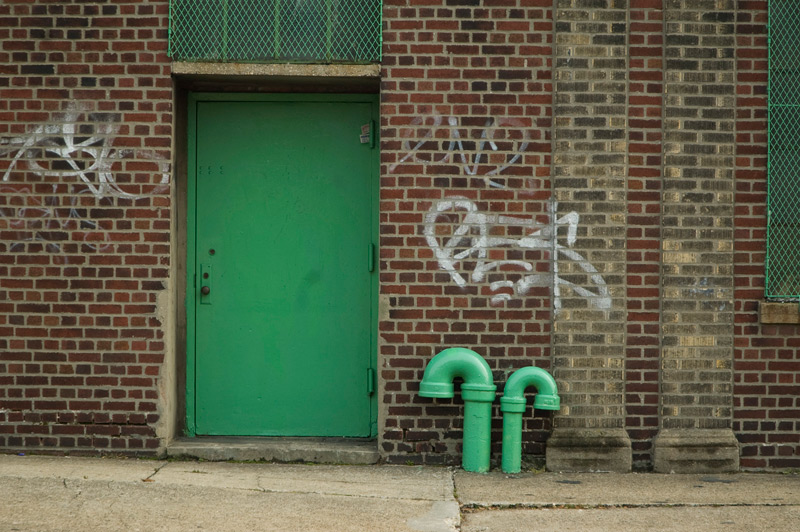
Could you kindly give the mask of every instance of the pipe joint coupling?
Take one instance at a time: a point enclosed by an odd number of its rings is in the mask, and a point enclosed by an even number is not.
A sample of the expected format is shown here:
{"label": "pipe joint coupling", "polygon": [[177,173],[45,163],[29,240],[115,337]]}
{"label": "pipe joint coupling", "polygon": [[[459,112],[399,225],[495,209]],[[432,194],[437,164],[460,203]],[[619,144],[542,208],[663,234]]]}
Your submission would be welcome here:
{"label": "pipe joint coupling", "polygon": [[423,380],[420,384],[420,395],[424,397],[437,398],[450,398],[454,397],[454,387],[452,382],[427,381]]}
{"label": "pipe joint coupling", "polygon": [[533,405],[535,409],[550,410],[554,410],[556,411],[560,409],[560,397],[557,395],[551,395],[539,393],[535,397]]}
{"label": "pipe joint coupling", "polygon": [[501,404],[501,411],[505,413],[524,413],[526,406],[526,400],[524,397],[520,398],[516,398],[503,396],[500,400]]}
{"label": "pipe joint coupling", "polygon": [[468,401],[490,403],[494,401],[496,394],[496,385],[475,384],[463,383],[461,386],[461,396],[464,401]]}

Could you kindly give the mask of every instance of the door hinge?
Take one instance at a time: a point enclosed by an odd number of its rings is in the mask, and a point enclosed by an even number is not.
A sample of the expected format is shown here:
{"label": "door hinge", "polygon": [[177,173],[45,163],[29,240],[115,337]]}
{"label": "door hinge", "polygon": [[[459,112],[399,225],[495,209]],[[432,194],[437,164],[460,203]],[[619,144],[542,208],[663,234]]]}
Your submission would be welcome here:
{"label": "door hinge", "polygon": [[368,271],[373,272],[375,268],[375,246],[373,243],[369,243],[368,248]]}
{"label": "door hinge", "polygon": [[376,377],[375,370],[371,368],[368,368],[367,373],[367,391],[370,396],[374,394],[376,386],[375,379]]}

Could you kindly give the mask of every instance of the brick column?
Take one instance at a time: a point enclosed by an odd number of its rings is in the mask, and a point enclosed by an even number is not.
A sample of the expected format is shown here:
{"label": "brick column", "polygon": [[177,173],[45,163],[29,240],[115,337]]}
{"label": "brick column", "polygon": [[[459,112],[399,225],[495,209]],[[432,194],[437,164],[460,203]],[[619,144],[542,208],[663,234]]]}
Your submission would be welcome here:
{"label": "brick column", "polygon": [[554,423],[555,428],[547,446],[547,469],[565,471],[598,470],[627,471],[631,469],[630,441],[624,428],[625,411],[624,392],[625,311],[623,301],[625,277],[625,248],[626,104],[627,8],[612,0],[574,0],[560,3],[555,11],[554,192],[554,222],[556,229],[553,349],[554,374],[558,382],[563,406]]}
{"label": "brick column", "polygon": [[663,334],[661,401],[661,430],[654,443],[654,465],[657,472],[738,470],[738,446],[732,431],[733,294],[733,214],[735,139],[735,2],[731,0],[677,0],[666,3],[666,111],[664,148],[665,156],[662,229]]}
{"label": "brick column", "polygon": [[737,142],[735,276],[736,290],[734,392],[734,430],[741,444],[741,469],[759,469],[775,467],[796,467],[798,458],[795,450],[800,438],[795,426],[792,402],[796,395],[792,389],[796,381],[798,336],[800,329],[797,325],[760,323],[759,311],[763,309],[767,222],[767,81],[768,77],[767,24],[767,2],[739,6],[737,20]]}
{"label": "brick column", "polygon": [[664,45],[662,0],[632,0],[630,6],[628,69],[628,114],[627,133],[629,157],[627,179],[627,280],[626,395],[627,430],[632,441],[633,469],[649,469],[652,462],[652,440],[658,434],[659,375],[661,330],[660,326],[661,294],[661,224],[663,103],[665,98],[663,63]]}

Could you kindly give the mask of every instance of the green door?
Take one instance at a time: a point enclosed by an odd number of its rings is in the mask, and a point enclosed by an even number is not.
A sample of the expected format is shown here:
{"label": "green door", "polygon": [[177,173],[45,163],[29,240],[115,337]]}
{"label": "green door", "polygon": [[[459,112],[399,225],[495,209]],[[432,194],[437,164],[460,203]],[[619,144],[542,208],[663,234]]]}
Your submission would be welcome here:
{"label": "green door", "polygon": [[190,358],[187,368],[187,408],[189,430],[199,435],[370,436],[374,433],[373,363],[374,210],[377,157],[372,138],[377,105],[372,96],[249,96],[196,94],[190,98],[189,198],[188,323]]}

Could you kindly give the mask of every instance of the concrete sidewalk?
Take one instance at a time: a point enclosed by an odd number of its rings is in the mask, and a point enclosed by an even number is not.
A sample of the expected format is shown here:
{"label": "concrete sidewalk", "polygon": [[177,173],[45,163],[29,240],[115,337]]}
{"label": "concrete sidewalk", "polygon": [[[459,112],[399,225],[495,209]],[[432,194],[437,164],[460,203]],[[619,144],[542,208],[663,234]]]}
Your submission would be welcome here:
{"label": "concrete sidewalk", "polygon": [[628,474],[576,474],[526,473],[509,476],[496,471],[482,476],[448,468],[401,466],[353,466],[239,463],[0,455],[0,531],[72,531],[76,530],[151,531],[209,530],[222,531],[355,531],[478,532],[631,530],[794,531],[800,528],[800,476],[793,474],[682,475]]}

